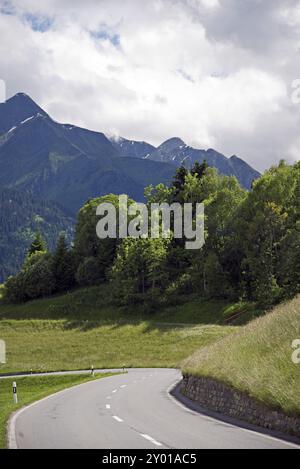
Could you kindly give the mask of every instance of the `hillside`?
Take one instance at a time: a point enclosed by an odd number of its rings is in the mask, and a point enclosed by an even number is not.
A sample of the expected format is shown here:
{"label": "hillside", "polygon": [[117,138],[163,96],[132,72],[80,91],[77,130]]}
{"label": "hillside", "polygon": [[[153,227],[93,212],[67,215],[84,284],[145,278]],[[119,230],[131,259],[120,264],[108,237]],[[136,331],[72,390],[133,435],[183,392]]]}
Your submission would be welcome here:
{"label": "hillside", "polygon": [[18,271],[24,260],[25,254],[33,239],[35,231],[41,231],[46,239],[49,249],[54,249],[56,243],[60,232],[65,231],[67,236],[71,241],[75,221],[72,217],[66,214],[63,209],[51,202],[36,199],[29,194],[23,193],[10,189],[0,188],[0,283],[2,283],[7,276],[14,274]]}
{"label": "hillside", "polygon": [[1,372],[28,371],[45,371],[87,369],[93,364],[97,368],[117,368],[123,365],[127,367],[175,367],[197,349],[217,340],[232,332],[236,328],[226,325],[224,314],[229,304],[224,301],[190,301],[185,304],[158,310],[155,314],[144,313],[137,308],[118,308],[110,303],[110,285],[78,290],[68,294],[17,305],[0,305],[0,337],[6,341],[8,358],[7,364],[1,366]]}
{"label": "hillside", "polygon": [[293,300],[278,306],[270,313],[248,324],[229,337],[198,351],[183,363],[183,371],[187,374],[210,377],[229,385],[238,390],[244,392],[275,409],[280,409],[289,414],[300,416],[300,372],[299,365],[294,364],[292,360],[292,342],[300,337],[300,295]]}

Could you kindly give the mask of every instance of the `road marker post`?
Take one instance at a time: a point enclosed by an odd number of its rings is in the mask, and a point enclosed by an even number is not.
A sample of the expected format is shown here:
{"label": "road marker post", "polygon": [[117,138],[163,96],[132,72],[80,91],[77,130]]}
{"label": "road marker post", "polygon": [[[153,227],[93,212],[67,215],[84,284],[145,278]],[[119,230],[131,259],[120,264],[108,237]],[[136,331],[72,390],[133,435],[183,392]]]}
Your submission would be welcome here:
{"label": "road marker post", "polygon": [[15,382],[13,382],[13,396],[14,404],[18,404],[17,389],[17,383]]}
{"label": "road marker post", "polygon": [[92,364],[91,370],[91,374],[93,378],[95,375],[94,366]]}

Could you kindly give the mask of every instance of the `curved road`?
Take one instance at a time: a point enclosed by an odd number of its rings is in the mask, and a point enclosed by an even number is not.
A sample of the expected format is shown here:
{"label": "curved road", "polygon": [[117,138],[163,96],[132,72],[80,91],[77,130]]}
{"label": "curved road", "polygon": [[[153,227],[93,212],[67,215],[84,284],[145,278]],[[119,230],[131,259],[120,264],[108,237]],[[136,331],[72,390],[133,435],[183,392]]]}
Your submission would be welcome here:
{"label": "curved road", "polygon": [[74,449],[78,448],[91,449],[164,449],[241,448],[292,448],[297,446],[281,440],[212,418],[187,408],[169,394],[169,390],[181,377],[180,372],[173,370],[130,370],[128,374],[119,375],[80,385],[52,396],[23,409],[12,418],[10,426],[10,447],[42,449],[55,448]]}

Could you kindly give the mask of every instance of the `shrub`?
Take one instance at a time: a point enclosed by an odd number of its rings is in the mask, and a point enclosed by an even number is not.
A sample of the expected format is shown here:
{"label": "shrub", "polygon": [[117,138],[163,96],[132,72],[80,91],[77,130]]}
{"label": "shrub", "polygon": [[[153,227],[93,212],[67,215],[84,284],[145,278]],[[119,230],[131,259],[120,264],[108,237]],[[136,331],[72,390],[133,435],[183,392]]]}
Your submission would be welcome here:
{"label": "shrub", "polygon": [[24,283],[24,287],[26,292],[26,297],[29,299],[33,299],[37,298],[51,295],[55,290],[55,284],[56,286],[55,278],[53,273],[52,258],[49,254],[44,254],[38,261],[28,268],[23,272]]}
{"label": "shrub", "polygon": [[6,283],[6,298],[12,302],[20,302],[45,296],[51,295],[55,289],[55,281],[52,264],[52,256],[46,253],[35,253],[26,260],[23,270],[14,277],[9,278]]}

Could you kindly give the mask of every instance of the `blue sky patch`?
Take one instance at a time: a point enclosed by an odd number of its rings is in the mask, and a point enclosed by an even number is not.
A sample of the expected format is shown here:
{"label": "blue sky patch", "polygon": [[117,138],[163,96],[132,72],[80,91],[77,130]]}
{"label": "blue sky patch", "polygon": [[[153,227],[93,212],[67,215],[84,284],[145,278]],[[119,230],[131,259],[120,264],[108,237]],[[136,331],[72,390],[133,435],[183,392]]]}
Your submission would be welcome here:
{"label": "blue sky patch", "polygon": [[45,32],[49,30],[53,24],[53,19],[50,18],[45,16],[37,16],[29,13],[25,13],[24,16],[25,21],[31,25],[32,30],[40,32]]}
{"label": "blue sky patch", "polygon": [[9,0],[4,0],[4,1],[0,7],[0,11],[2,14],[9,15],[13,15],[15,14],[15,10],[13,6]]}
{"label": "blue sky patch", "polygon": [[98,39],[102,41],[107,40],[109,41],[116,47],[120,46],[120,35],[116,34],[112,34],[107,31],[103,30],[99,30],[101,31],[90,31],[91,36],[95,39]]}

